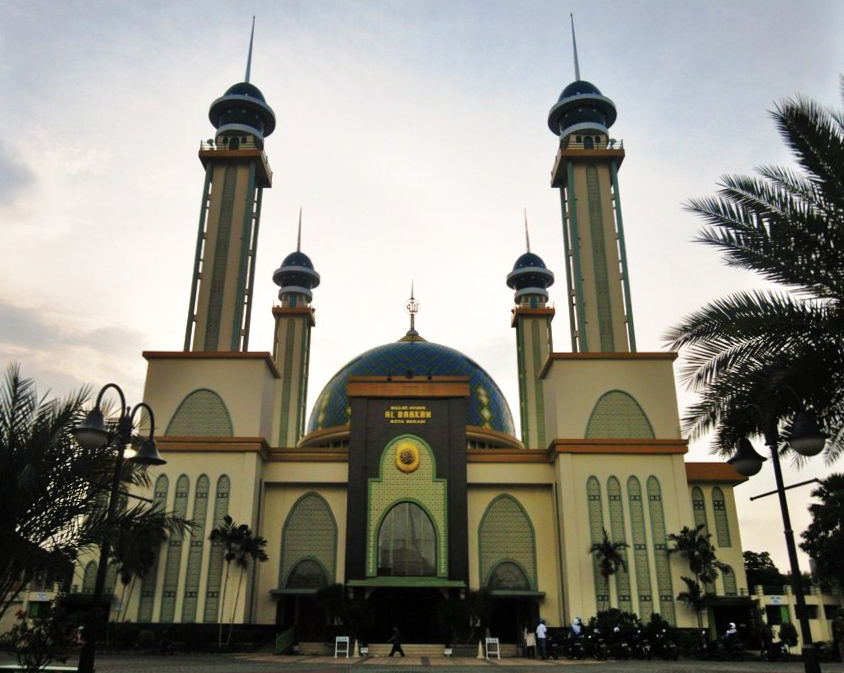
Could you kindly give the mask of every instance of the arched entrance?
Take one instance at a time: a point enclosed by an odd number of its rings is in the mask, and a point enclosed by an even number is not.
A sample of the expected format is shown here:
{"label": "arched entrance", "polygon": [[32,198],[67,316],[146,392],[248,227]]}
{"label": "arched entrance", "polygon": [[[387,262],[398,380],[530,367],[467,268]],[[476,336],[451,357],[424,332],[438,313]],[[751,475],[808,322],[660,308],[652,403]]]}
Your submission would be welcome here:
{"label": "arched entrance", "polygon": [[437,589],[431,588],[378,588],[371,593],[368,600],[374,618],[374,622],[370,638],[372,642],[385,642],[392,636],[392,626],[398,626],[406,643],[442,643],[443,636],[439,627],[437,615],[439,603],[445,599]]}
{"label": "arched entrance", "polygon": [[291,572],[286,585],[286,591],[277,605],[276,614],[276,624],[283,628],[296,627],[296,639],[302,642],[318,642],[324,640],[326,629],[326,609],[318,599],[317,593],[328,586],[326,574],[320,563],[307,559],[298,563]]}
{"label": "arched entrance", "polygon": [[490,575],[487,585],[491,592],[493,604],[490,619],[490,631],[492,636],[508,643],[520,643],[524,629],[532,630],[538,622],[539,612],[536,598],[525,594],[531,593],[529,581],[523,570],[517,563],[505,561],[495,566]]}

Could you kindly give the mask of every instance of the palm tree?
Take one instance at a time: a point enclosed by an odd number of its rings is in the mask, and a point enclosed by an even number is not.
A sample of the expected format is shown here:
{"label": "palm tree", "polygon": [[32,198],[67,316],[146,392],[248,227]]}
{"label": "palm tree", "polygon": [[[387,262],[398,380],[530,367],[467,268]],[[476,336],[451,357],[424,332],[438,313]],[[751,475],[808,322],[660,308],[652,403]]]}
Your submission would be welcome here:
{"label": "palm tree", "polygon": [[627,570],[624,550],[629,546],[626,542],[613,542],[610,538],[607,530],[602,528],[603,537],[601,541],[592,543],[587,552],[591,554],[597,563],[601,577],[602,577],[605,591],[608,598],[610,593],[609,586],[609,577],[620,570]]}
{"label": "palm tree", "polygon": [[[729,266],[754,271],[765,280],[781,285],[779,289],[739,292],[706,305],[674,326],[666,335],[673,349],[684,349],[686,363],[680,375],[700,399],[684,415],[684,425],[694,439],[715,429],[715,450],[724,455],[731,453],[739,437],[763,434],[766,414],[786,429],[803,403],[815,412],[831,437],[826,449],[829,461],[844,451],[844,257],[841,252],[844,247],[844,110],[831,111],[804,97],[782,101],[771,113],[781,135],[797,160],[798,168],[761,167],[758,176],[723,176],[717,196],[690,200],[686,206],[707,222],[697,239],[720,250]],[[747,413],[751,403],[763,413]],[[795,395],[781,395],[789,387]]]}
{"label": "palm tree", "polygon": [[707,597],[702,589],[700,584],[696,579],[685,576],[680,577],[687,586],[686,591],[680,592],[676,598],[689,608],[694,610],[696,614],[699,628],[703,628],[701,613],[706,605]]}
{"label": "palm tree", "polygon": [[[0,386],[0,513],[0,539],[0,619],[23,589],[38,575],[59,575],[80,555],[100,545],[107,532],[113,545],[117,529],[135,522],[153,521],[169,533],[183,533],[189,523],[169,513],[157,512],[145,504],[117,512],[112,531],[105,528],[108,497],[115,468],[115,453],[112,445],[90,450],[78,445],[70,431],[83,419],[88,392],[85,388],[60,400],[38,396],[32,380],[23,378],[17,365],[8,366],[5,379]],[[121,474],[121,488],[150,486],[146,470],[127,460]]]}
{"label": "palm tree", "polygon": [[667,536],[669,542],[674,545],[668,549],[668,555],[677,554],[685,558],[691,571],[694,575],[695,580],[706,585],[713,584],[721,572],[729,572],[729,566],[717,560],[715,549],[710,541],[711,535],[705,531],[705,526],[701,524],[692,529],[685,525],[679,533],[672,533]]}
{"label": "palm tree", "polygon": [[588,551],[597,561],[600,573],[604,580],[608,582],[610,576],[616,573],[620,569],[626,571],[627,569],[624,550],[630,546],[625,542],[612,542],[606,529],[602,529],[603,539],[599,542],[592,543]]}
{"label": "palm tree", "polygon": [[219,630],[218,645],[222,650],[222,636],[226,593],[230,572],[231,563],[237,558],[242,539],[248,529],[247,524],[235,525],[232,516],[225,515],[222,522],[211,531],[209,538],[212,543],[220,543],[224,549],[224,559],[226,563],[226,568],[220,606]]}
{"label": "palm tree", "polygon": [[247,527],[243,532],[240,538],[235,554],[235,564],[241,571],[239,576],[235,599],[230,618],[230,626],[227,641],[227,646],[230,645],[233,631],[233,624],[235,612],[239,599],[243,578],[248,569],[250,560],[254,563],[268,561],[268,556],[264,549],[267,544],[267,540],[262,536],[256,535]]}

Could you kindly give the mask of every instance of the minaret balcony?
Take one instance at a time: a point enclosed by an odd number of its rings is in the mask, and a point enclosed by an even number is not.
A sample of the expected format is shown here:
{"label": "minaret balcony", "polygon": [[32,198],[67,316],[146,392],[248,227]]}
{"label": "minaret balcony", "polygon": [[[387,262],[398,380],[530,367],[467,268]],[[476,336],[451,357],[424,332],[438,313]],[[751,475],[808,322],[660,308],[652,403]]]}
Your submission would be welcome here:
{"label": "minaret balcony", "polygon": [[206,162],[223,160],[258,159],[256,169],[256,176],[259,186],[267,188],[271,187],[273,174],[268,162],[268,158],[262,148],[256,143],[254,138],[247,136],[245,141],[241,141],[237,149],[231,149],[227,146],[213,141],[201,141],[198,155],[204,167],[208,167]]}
{"label": "minaret balcony", "polygon": [[620,166],[625,156],[625,152],[622,140],[611,140],[600,143],[587,143],[582,138],[579,142],[576,137],[569,137],[563,140],[555,158],[554,165],[551,172],[551,187],[559,187],[565,183],[568,161],[583,162],[601,162],[612,160],[616,162],[616,167]]}

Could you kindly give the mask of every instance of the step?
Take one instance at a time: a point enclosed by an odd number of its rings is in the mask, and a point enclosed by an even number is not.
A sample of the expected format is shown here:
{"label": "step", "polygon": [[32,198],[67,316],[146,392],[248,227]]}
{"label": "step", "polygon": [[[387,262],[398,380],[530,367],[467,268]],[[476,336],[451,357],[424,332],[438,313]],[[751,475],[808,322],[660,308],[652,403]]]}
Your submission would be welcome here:
{"label": "step", "polygon": [[[444,646],[440,644],[420,644],[408,643],[401,646],[407,657],[420,658],[418,657],[439,658],[444,657]],[[298,654],[309,656],[334,656],[334,644],[319,642],[299,642],[298,647]],[[388,656],[392,648],[391,643],[370,643],[367,656],[375,658],[384,658]],[[512,658],[517,656],[517,646],[514,644],[500,643],[500,653],[502,658]],[[477,653],[477,645],[469,647],[465,645],[455,645],[453,649],[458,656],[468,656],[475,657]],[[349,656],[353,655],[354,643]]]}

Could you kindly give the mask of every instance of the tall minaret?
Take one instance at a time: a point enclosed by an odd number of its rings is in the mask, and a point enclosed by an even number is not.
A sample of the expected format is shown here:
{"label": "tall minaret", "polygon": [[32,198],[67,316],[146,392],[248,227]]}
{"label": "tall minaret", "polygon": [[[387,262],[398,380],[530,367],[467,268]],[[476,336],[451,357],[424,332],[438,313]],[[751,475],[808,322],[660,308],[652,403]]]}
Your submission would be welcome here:
{"label": "tall minaret", "polygon": [[539,376],[541,370],[553,348],[551,326],[555,310],[546,306],[548,298],[547,288],[554,284],[554,274],[548,270],[540,257],[531,252],[527,226],[527,219],[525,215],[525,228],[527,252],[519,257],[506,280],[508,286],[516,291],[514,297],[516,305],[512,312],[512,326],[516,329],[519,384],[519,393],[522,440],[526,448],[546,449],[548,440],[545,434],[544,402],[543,384]]}
{"label": "tall minaret", "polygon": [[247,351],[256,251],[263,189],[271,187],[272,175],[264,149],[264,138],[272,133],[275,127],[275,116],[259,89],[249,82],[251,66],[252,42],[251,37],[245,80],[231,87],[210,105],[209,118],[216,129],[215,138],[202,143],[198,154],[206,172],[199,223],[194,270],[184,345],[185,351]]}
{"label": "tall minaret", "polygon": [[295,447],[304,429],[309,364],[311,328],[315,325],[314,312],[310,305],[312,294],[311,290],[319,285],[321,279],[308,256],[301,252],[301,209],[299,219],[299,229],[296,251],[287,256],[273,275],[273,282],[281,287],[278,295],[282,305],[273,308],[275,327],[273,358],[281,375],[281,399],[278,447]]}
{"label": "tall minaret", "polygon": [[552,171],[551,185],[560,189],[561,198],[572,345],[573,352],[627,352],[636,350],[618,181],[618,169],[625,155],[621,143],[609,137],[609,129],[616,119],[616,107],[594,85],[581,79],[572,23],[576,80],[566,87],[549,113],[548,124],[552,132],[560,137],[560,145]]}

